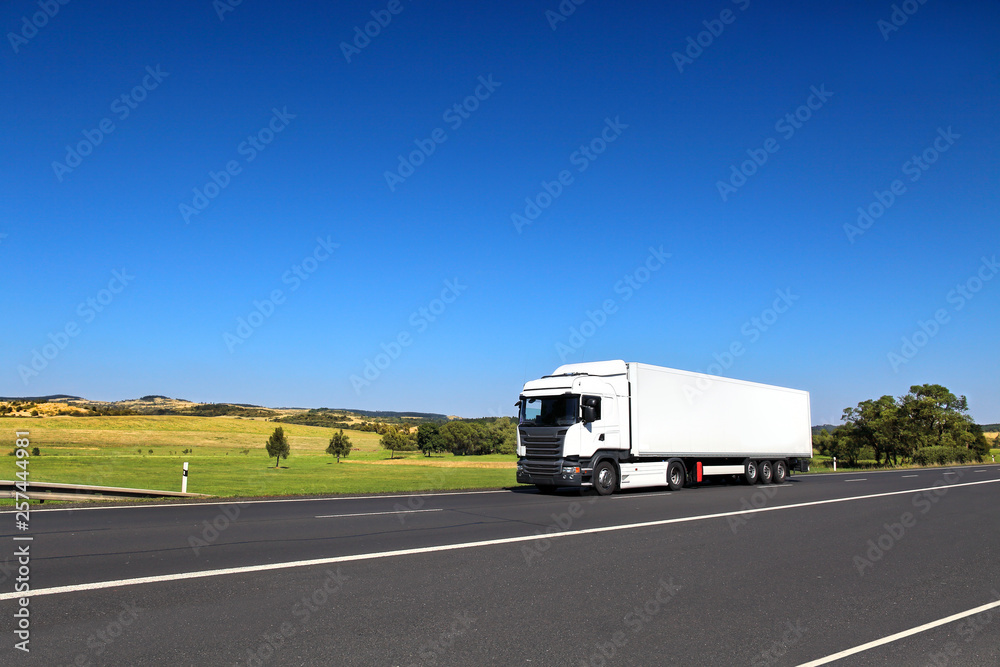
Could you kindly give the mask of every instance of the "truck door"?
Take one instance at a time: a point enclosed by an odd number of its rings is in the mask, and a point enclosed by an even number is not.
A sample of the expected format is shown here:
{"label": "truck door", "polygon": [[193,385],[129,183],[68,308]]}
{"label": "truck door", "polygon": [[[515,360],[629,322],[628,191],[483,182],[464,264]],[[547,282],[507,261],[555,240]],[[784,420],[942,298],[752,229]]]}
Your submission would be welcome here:
{"label": "truck door", "polygon": [[587,425],[593,436],[594,450],[601,449],[610,449],[617,450],[621,448],[621,434],[616,407],[617,402],[613,394],[597,396],[583,396],[585,404],[595,405],[597,420]]}

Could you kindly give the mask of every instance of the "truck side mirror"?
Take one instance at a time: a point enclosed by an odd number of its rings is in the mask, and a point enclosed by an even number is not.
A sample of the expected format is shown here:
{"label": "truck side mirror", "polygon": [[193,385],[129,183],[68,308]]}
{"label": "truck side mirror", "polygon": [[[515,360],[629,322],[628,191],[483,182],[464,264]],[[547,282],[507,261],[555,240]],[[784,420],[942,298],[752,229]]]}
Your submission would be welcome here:
{"label": "truck side mirror", "polygon": [[596,412],[596,408],[591,405],[582,405],[582,421],[585,423],[591,423],[597,421]]}

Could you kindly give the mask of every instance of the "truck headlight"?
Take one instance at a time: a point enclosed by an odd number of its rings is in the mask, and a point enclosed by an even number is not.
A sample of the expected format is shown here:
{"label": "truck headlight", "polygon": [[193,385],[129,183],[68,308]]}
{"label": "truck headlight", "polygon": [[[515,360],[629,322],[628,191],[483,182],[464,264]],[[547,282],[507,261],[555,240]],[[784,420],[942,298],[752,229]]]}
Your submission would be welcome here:
{"label": "truck headlight", "polygon": [[581,469],[577,466],[562,466],[562,473],[566,474],[579,473]]}

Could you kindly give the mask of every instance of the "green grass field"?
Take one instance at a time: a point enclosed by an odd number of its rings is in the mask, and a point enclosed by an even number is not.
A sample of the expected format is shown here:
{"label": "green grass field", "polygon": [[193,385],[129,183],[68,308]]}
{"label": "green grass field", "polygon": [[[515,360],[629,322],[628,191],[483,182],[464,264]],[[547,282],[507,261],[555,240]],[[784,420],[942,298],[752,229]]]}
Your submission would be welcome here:
{"label": "green grass field", "polygon": [[[388,452],[379,448],[379,435],[370,432],[346,431],[355,449],[340,465],[324,452],[333,431],[327,428],[289,424],[282,425],[291,445],[291,454],[276,470],[274,458],[268,458],[263,445],[277,424],[264,420],[223,417],[147,416],[0,418],[0,451],[9,452],[14,449],[15,431],[29,431],[30,447],[38,447],[41,455],[30,458],[30,480],[180,491],[182,462],[189,461],[188,491],[219,496],[269,496],[302,494],[402,492],[515,486],[514,455],[456,457],[448,454],[427,458],[418,452],[397,453],[391,462]],[[15,479],[15,456],[0,457],[0,479]],[[828,472],[821,462],[829,457],[815,457],[812,472]],[[838,471],[852,471],[838,465]]]}
{"label": "green grass field", "polygon": [[[355,449],[339,464],[325,452],[332,429],[290,424],[281,425],[290,441],[291,453],[276,470],[274,458],[267,458],[265,443],[277,424],[261,420],[218,417],[154,416],[85,417],[60,417],[0,419],[0,446],[5,454],[15,448],[15,431],[29,431],[30,447],[38,447],[41,455],[30,457],[30,480],[177,491],[181,488],[182,462],[189,462],[188,491],[219,496],[263,496],[330,493],[394,492],[502,487],[515,485],[514,456],[457,457],[447,454],[427,458],[418,452],[395,453],[396,459],[389,461],[390,453],[379,448],[379,435],[370,432],[346,431]],[[0,458],[0,479],[15,479],[15,456]]]}
{"label": "green grass field", "polygon": [[[859,461],[859,467],[847,467],[838,460],[837,472],[860,472],[872,470],[936,467],[951,467],[955,465],[982,465],[977,463],[922,466],[914,464],[906,464],[893,467],[876,466],[874,459],[869,461]],[[812,466],[809,474],[833,472],[831,457],[827,456],[815,455],[812,459]],[[995,463],[1000,459],[1000,449],[991,449],[990,454],[984,458],[982,464]]]}

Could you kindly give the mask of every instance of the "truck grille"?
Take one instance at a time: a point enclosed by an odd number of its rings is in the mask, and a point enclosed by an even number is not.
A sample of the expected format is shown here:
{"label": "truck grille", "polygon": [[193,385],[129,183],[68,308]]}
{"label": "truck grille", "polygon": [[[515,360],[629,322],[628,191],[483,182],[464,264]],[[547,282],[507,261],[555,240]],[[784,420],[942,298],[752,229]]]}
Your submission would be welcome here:
{"label": "truck grille", "polygon": [[562,444],[566,430],[559,431],[557,435],[538,435],[530,434],[522,430],[520,433],[521,441],[525,448],[526,454],[526,458],[531,459],[540,458],[545,459],[549,458],[556,459],[560,457],[562,453]]}
{"label": "truck grille", "polygon": [[553,475],[560,472],[560,461],[551,462],[543,461],[525,461],[523,464],[524,471],[530,475]]}

